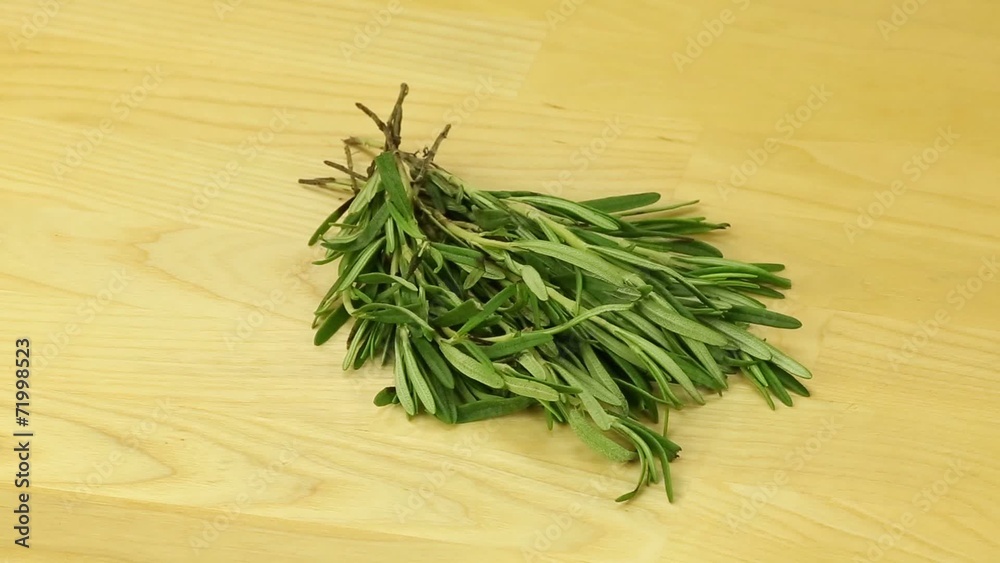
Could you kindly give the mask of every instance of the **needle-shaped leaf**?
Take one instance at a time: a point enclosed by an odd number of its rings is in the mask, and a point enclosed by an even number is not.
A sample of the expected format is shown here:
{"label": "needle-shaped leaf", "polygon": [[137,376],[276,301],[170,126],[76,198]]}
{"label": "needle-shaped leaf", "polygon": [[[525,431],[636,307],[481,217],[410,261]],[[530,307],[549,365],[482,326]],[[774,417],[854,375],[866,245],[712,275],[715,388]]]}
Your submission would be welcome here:
{"label": "needle-shaped leaf", "polygon": [[327,341],[350,319],[350,315],[343,305],[340,305],[325,319],[319,327],[314,337],[314,345],[319,346]]}
{"label": "needle-shaped leaf", "polygon": [[482,309],[465,322],[457,332],[458,335],[463,335],[468,333],[473,330],[494,313],[503,305],[514,296],[517,290],[516,285],[512,284],[506,287],[491,298],[482,308]]}
{"label": "needle-shaped leaf", "polygon": [[753,307],[734,306],[726,310],[725,318],[732,322],[741,322],[768,326],[785,329],[799,329],[803,324],[798,320],[787,315],[765,309]]}
{"label": "needle-shaped leaf", "polygon": [[596,253],[571,247],[564,244],[548,241],[536,240],[512,243],[515,248],[532,252],[562,261],[580,268],[600,279],[617,286],[626,286],[627,273],[603,259]]}
{"label": "needle-shaped leaf", "polygon": [[742,350],[748,354],[762,360],[769,360],[773,357],[771,347],[747,331],[730,323],[716,319],[704,318],[704,322],[728,337]]}
{"label": "needle-shaped leaf", "polygon": [[401,357],[407,377],[412,384],[416,394],[426,411],[432,414],[436,412],[436,407],[430,387],[413,353],[409,331],[405,327],[401,327],[397,332],[397,338],[400,344],[397,349],[397,353],[401,353]]}
{"label": "needle-shaped leaf", "polygon": [[520,272],[524,282],[531,291],[539,300],[544,301],[548,300],[548,295],[546,285],[538,271],[530,265],[525,264],[520,266],[521,270]]}
{"label": "needle-shaped leaf", "polygon": [[432,325],[438,327],[449,327],[465,323],[475,316],[475,315],[483,310],[478,301],[472,299],[468,299],[445,313],[432,319]]}
{"label": "needle-shaped leaf", "polygon": [[771,368],[768,362],[762,362],[758,364],[758,368],[765,378],[768,384],[767,387],[782,403],[789,407],[793,406],[792,400],[783,384]]}
{"label": "needle-shaped leaf", "polygon": [[484,348],[483,351],[489,359],[495,359],[503,358],[526,350],[547,344],[553,341],[552,335],[544,332],[525,332],[495,343]]}
{"label": "needle-shaped leaf", "polygon": [[546,209],[556,210],[566,215],[583,221],[601,229],[614,230],[620,226],[618,220],[592,207],[560,198],[545,196],[524,196],[515,198],[519,201]]}
{"label": "needle-shaped leaf", "polygon": [[790,374],[803,379],[812,379],[812,373],[803,365],[772,345],[764,343],[767,348],[770,352],[773,363]]}
{"label": "needle-shaped leaf", "polygon": [[607,388],[593,378],[588,374],[582,371],[567,361],[563,360],[552,365],[568,384],[582,390],[593,397],[613,406],[623,407],[628,404],[621,395]]}
{"label": "needle-shaped leaf", "polygon": [[652,192],[618,196],[613,196],[604,198],[588,200],[580,202],[581,204],[605,213],[614,213],[633,210],[648,206],[657,203],[661,197],[660,193]]}
{"label": "needle-shaped leaf", "polygon": [[719,346],[724,345],[728,342],[726,338],[715,331],[696,321],[686,318],[668,305],[655,299],[644,299],[639,304],[639,309],[648,319],[662,328],[685,337],[708,344]]}
{"label": "needle-shaped leaf", "polygon": [[444,341],[439,341],[439,345],[443,355],[452,366],[462,374],[483,384],[496,389],[502,388],[504,384],[503,380],[491,365],[484,364]]}
{"label": "needle-shaped leaf", "polygon": [[386,387],[377,393],[373,400],[374,404],[379,407],[397,403],[398,401],[395,388],[390,386],[391,387]]}
{"label": "needle-shaped leaf", "polygon": [[807,388],[793,376],[789,374],[779,367],[772,364],[770,367],[779,380],[786,389],[804,397],[808,397],[811,395]]}
{"label": "needle-shaped leaf", "polygon": [[413,338],[413,345],[415,350],[419,355],[421,360],[428,368],[432,375],[447,389],[455,389],[455,383],[454,377],[450,367],[438,351],[434,344],[422,338]]}
{"label": "needle-shaped leaf", "polygon": [[487,399],[459,405],[457,409],[457,423],[465,423],[490,419],[510,415],[524,410],[537,402],[533,399],[519,396],[510,398]]}
{"label": "needle-shaped leaf", "polygon": [[612,461],[622,463],[635,459],[638,455],[633,451],[629,450],[622,446],[606,435],[598,428],[584,415],[578,409],[570,409],[567,413],[568,422],[573,430],[583,442],[602,455]]}
{"label": "needle-shaped leaf", "polygon": [[505,388],[518,395],[537,399],[543,401],[555,401],[559,400],[559,392],[544,384],[533,380],[505,375],[503,377]]}
{"label": "needle-shaped leaf", "polygon": [[380,285],[389,284],[397,284],[414,292],[418,291],[418,287],[411,282],[400,277],[382,272],[373,272],[359,275],[356,280],[359,283]]}
{"label": "needle-shaped leaf", "polygon": [[395,354],[394,371],[395,387],[397,392],[397,396],[406,413],[411,416],[416,413],[416,405],[410,390],[410,386],[407,377],[404,361],[402,360],[401,343],[398,337],[395,341]]}
{"label": "needle-shaped leaf", "polygon": [[590,345],[584,341],[581,345],[581,356],[588,371],[594,378],[598,382],[618,398],[617,404],[624,406],[628,404],[626,399],[621,390],[603,363]]}
{"label": "needle-shaped leaf", "polygon": [[352,196],[338,207],[335,211],[330,214],[316,230],[310,238],[308,242],[308,246],[312,246],[331,228],[350,207],[356,198]]}

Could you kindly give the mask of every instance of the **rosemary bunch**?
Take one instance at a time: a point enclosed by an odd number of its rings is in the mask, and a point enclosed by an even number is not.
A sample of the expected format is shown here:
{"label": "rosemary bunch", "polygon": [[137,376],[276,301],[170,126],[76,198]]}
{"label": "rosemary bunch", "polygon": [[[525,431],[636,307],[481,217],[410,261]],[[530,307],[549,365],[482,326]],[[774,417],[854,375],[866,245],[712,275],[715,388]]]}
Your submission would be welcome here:
{"label": "rosemary bunch", "polygon": [[[663,481],[668,497],[673,500],[669,463],[679,455],[680,447],[644,421],[658,422],[660,405],[675,409],[690,403],[704,404],[704,394],[724,392],[729,375],[742,374],[774,408],[772,395],[790,407],[792,393],[809,396],[799,379],[812,377],[807,368],[746,329],[752,324],[791,329],[801,326],[797,319],[769,310],[759,297],[779,298],[790,285],[779,264],[741,262],[725,258],[719,250],[694,236],[729,226],[681,214],[692,202],[657,206],[659,194],[645,193],[578,202],[529,191],[490,191],[474,188],[433,161],[447,128],[430,147],[413,153],[400,150],[402,103],[408,90],[404,83],[390,117],[384,121],[361,103],[357,106],[374,120],[385,140],[378,145],[354,138],[345,140],[346,164],[326,162],[345,176],[306,179],[302,183],[347,191],[351,196],[320,225],[308,243],[323,246],[327,255],[315,264],[339,262],[337,278],[315,311],[315,344],[321,345],[353,318],[343,369],[356,369],[372,360],[393,364],[394,382],[375,396],[376,405],[399,404],[409,416],[426,412],[449,424],[482,420],[538,407],[551,429],[555,423],[568,423],[581,440],[613,461],[639,460],[641,470],[636,487],[616,500],[630,500],[646,485]],[[365,172],[355,168],[353,156],[364,153],[373,157]]]}

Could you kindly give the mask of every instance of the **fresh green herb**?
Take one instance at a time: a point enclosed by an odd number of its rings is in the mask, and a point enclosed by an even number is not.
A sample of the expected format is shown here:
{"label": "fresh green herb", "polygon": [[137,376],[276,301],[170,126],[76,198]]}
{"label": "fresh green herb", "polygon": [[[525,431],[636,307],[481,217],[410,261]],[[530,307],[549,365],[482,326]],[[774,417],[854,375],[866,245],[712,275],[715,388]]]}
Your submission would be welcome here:
{"label": "fresh green herb", "polygon": [[[772,396],[791,406],[791,394],[810,395],[799,380],[813,376],[804,366],[746,329],[752,324],[795,330],[802,324],[795,318],[769,310],[757,297],[781,298],[790,284],[780,264],[738,262],[695,236],[729,226],[679,214],[697,201],[660,205],[657,193],[633,194],[579,202],[536,192],[480,190],[433,162],[449,128],[429,147],[412,153],[400,149],[402,103],[408,91],[404,83],[387,122],[360,103],[358,107],[375,121],[385,140],[380,146],[354,138],[345,140],[347,164],[325,163],[347,175],[300,180],[302,184],[344,191],[349,197],[321,223],[309,240],[327,251],[315,264],[338,262],[338,277],[315,311],[315,343],[320,346],[353,319],[344,369],[356,369],[370,361],[393,360],[393,382],[374,397],[377,406],[400,405],[408,415],[429,414],[450,425],[506,416],[539,407],[549,427],[566,423],[583,442],[613,462],[639,461],[640,473],[636,488],[617,500],[632,500],[647,485],[663,481],[669,500],[674,498],[669,462],[676,460],[681,448],[667,438],[666,415],[662,434],[642,422],[657,423],[661,410],[705,403],[705,394],[722,394],[731,375],[742,374],[774,409]],[[354,158],[361,153],[372,158],[365,172],[355,168]]]}

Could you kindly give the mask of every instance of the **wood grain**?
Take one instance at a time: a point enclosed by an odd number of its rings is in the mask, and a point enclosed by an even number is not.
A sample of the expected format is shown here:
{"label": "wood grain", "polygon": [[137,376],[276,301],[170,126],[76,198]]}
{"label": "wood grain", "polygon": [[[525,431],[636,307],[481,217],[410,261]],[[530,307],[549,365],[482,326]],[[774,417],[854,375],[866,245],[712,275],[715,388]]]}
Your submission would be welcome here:
{"label": "wood grain", "polygon": [[[9,561],[148,562],[205,561],[992,561],[1000,551],[1000,510],[999,273],[1000,36],[993,2],[702,0],[627,3],[593,0],[534,2],[224,0],[214,1],[7,0],[0,7],[3,115],[0,119],[0,332],[11,357],[15,338],[32,338],[31,550],[13,545],[16,455],[4,445],[0,558]],[[416,148],[449,122],[456,126],[438,158],[477,186],[545,190],[575,198],[652,189],[671,199],[700,199],[703,214],[735,225],[713,240],[736,258],[785,262],[797,286],[777,309],[802,318],[803,330],[765,333],[813,368],[812,398],[773,412],[742,382],[723,400],[674,414],[672,436],[685,450],[673,470],[678,501],[671,506],[657,489],[622,507],[610,500],[631,487],[633,473],[603,464],[563,428],[548,433],[533,415],[452,429],[370,404],[388,376],[378,369],[342,374],[343,335],[321,348],[311,346],[310,315],[335,271],[308,266],[315,254],[304,242],[338,198],[296,186],[295,179],[324,174],[323,158],[340,158],[339,138],[373,131],[354,101],[386,111],[404,79],[411,85],[403,137]],[[0,401],[9,432],[15,432],[12,373]]]}

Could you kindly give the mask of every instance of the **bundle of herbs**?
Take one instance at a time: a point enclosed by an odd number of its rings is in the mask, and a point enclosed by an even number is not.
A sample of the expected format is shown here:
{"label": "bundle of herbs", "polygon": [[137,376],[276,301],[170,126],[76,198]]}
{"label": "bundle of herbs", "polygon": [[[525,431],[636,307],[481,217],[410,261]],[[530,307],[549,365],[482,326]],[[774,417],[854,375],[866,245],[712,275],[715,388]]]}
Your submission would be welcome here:
{"label": "bundle of herbs", "polygon": [[[658,423],[660,410],[705,403],[704,394],[724,392],[729,375],[742,374],[774,408],[772,395],[790,407],[792,393],[809,396],[800,380],[812,377],[807,368],[746,329],[752,324],[791,329],[801,326],[797,319],[769,310],[758,298],[781,298],[790,285],[779,264],[742,262],[725,258],[718,249],[694,236],[729,226],[682,214],[693,202],[656,206],[660,194],[644,193],[577,202],[531,191],[490,191],[474,188],[433,161],[448,126],[431,146],[412,153],[400,150],[402,104],[408,90],[404,83],[389,118],[384,121],[362,104],[357,104],[379,127],[385,141],[345,140],[346,164],[325,162],[344,176],[304,179],[301,183],[345,191],[350,197],[325,220],[308,241],[327,250],[319,265],[339,261],[337,278],[315,312],[315,345],[321,345],[353,318],[343,369],[357,369],[372,360],[393,364],[394,382],[375,396],[375,405],[400,405],[407,415],[430,414],[449,424],[483,420],[530,409],[543,413],[550,429],[557,423],[567,423],[582,441],[613,461],[639,460],[640,469],[637,487],[616,500],[629,501],[647,484],[663,482],[669,499],[673,500],[669,465],[681,448],[667,437],[666,413],[662,433],[643,422]],[[366,170],[360,172],[352,161],[361,153],[373,158]]]}

